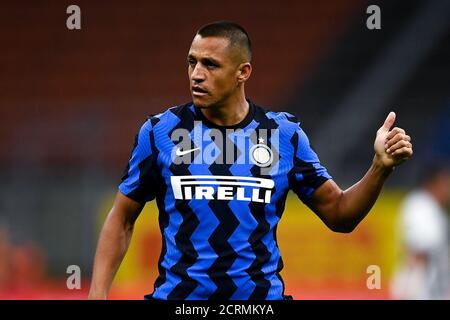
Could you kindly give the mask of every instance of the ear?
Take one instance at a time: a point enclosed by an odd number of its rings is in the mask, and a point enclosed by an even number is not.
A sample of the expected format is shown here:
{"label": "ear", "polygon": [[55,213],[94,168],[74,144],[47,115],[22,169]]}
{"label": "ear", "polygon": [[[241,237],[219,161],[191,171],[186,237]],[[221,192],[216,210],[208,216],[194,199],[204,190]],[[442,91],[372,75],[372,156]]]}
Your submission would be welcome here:
{"label": "ear", "polygon": [[245,62],[245,63],[240,64],[238,68],[238,74],[237,79],[238,83],[243,83],[247,81],[250,76],[252,71],[252,67],[250,63],[249,62]]}

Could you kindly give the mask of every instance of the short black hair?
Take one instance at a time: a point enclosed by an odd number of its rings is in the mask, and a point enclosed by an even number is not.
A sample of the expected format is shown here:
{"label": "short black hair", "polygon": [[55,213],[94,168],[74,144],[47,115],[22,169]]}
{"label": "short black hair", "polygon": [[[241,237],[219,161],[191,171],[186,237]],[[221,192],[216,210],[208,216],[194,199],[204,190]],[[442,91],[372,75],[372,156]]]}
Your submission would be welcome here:
{"label": "short black hair", "polygon": [[231,46],[242,48],[246,51],[249,61],[251,61],[252,55],[252,47],[250,38],[246,30],[240,25],[234,22],[230,21],[216,21],[203,26],[198,30],[196,34],[202,37],[223,37],[229,40]]}

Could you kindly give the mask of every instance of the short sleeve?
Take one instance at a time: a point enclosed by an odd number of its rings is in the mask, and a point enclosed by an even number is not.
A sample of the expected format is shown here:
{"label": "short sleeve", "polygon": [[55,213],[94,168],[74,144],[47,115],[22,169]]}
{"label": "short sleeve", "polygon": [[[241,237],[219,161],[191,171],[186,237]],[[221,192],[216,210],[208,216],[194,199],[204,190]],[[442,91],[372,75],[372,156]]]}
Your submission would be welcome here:
{"label": "short sleeve", "polygon": [[154,151],[152,151],[153,132],[151,121],[147,120],[142,126],[136,136],[134,146],[131,153],[131,156],[126,168],[119,187],[120,192],[126,196],[138,202],[143,203],[153,200],[155,197],[155,188],[157,176],[156,163],[156,155]]}
{"label": "short sleeve", "polygon": [[308,138],[305,132],[301,128],[299,124],[292,140],[294,147],[294,155],[292,172],[290,181],[291,185],[291,188],[303,202],[309,200],[316,189],[329,179],[332,179],[324,166],[322,166],[316,153],[311,146]]}

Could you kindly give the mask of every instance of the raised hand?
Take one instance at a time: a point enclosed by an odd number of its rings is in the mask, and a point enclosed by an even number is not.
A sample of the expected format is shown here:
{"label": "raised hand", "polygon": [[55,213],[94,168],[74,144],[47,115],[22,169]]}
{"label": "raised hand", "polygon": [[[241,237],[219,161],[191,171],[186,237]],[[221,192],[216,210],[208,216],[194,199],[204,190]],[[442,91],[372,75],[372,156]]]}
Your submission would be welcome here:
{"label": "raised hand", "polygon": [[395,127],[391,130],[396,118],[396,114],[394,112],[390,112],[382,126],[378,129],[374,145],[375,155],[379,162],[386,168],[392,168],[411,158],[413,152],[410,135],[409,137],[402,128]]}

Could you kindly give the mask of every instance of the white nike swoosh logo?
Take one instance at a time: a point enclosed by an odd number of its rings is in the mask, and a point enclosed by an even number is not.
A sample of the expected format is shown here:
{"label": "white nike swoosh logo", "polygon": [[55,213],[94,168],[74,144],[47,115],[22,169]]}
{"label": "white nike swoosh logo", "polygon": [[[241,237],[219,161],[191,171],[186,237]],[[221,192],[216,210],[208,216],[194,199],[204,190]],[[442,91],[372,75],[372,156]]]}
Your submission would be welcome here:
{"label": "white nike swoosh logo", "polygon": [[200,149],[198,148],[196,148],[182,151],[180,148],[177,148],[176,152],[176,156],[182,156],[195,151]]}

